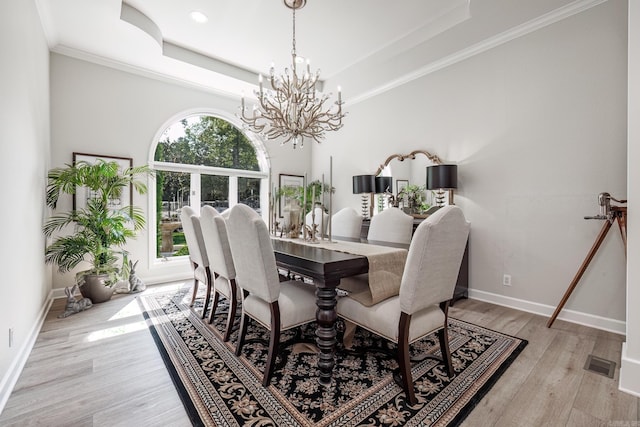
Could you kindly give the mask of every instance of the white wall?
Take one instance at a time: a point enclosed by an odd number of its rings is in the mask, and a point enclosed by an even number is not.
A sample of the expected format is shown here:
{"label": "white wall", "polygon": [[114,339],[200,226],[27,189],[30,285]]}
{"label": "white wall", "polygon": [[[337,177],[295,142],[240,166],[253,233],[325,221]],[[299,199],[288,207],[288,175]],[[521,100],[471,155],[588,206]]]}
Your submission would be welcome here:
{"label": "white wall", "polygon": [[[172,83],[153,79],[57,54],[52,54],[51,73],[52,166],[56,167],[71,162],[73,151],[133,158],[134,165],[146,164],[154,137],[168,120],[180,113],[199,109],[218,110],[234,117],[239,105],[239,99],[231,99]],[[155,267],[149,263],[148,254],[155,247],[149,248],[148,228],[127,246],[132,258],[140,260],[138,272],[141,277],[150,282],[171,280],[178,276],[183,278],[189,275],[190,269],[185,260],[180,267],[165,264]],[[268,142],[267,148],[272,168],[273,182],[278,183],[278,173],[302,174],[310,168],[311,150],[306,148],[293,151],[290,147]],[[54,289],[73,284],[73,274],[60,275],[56,270],[53,279]],[[136,196],[133,203],[148,211],[149,206],[147,196]],[[65,210],[71,207],[71,197],[60,202],[59,209]]]}
{"label": "white wall", "polygon": [[[628,218],[631,225],[629,231],[628,260],[637,260],[640,255],[640,230],[633,225],[640,223],[640,213],[638,209],[640,198],[640,171],[636,165],[640,157],[640,123],[637,119],[640,115],[640,6],[637,2],[629,1],[629,22],[628,115],[628,177],[629,193]],[[629,262],[627,266],[627,319],[626,342],[623,346],[620,379],[620,388],[635,395],[640,397],[640,309],[640,265],[635,262]]]}
{"label": "white wall", "polygon": [[[470,285],[474,297],[548,314],[553,311],[598,234],[603,222],[583,220],[583,216],[598,214],[597,194],[606,190],[618,198],[626,198],[626,138],[627,20],[626,1],[609,1],[361,102],[347,106],[349,114],[341,131],[327,136],[327,142],[313,148],[313,166],[315,175],[328,170],[328,155],[334,156],[335,209],[349,205],[359,210],[359,196],[351,194],[351,175],[373,173],[389,154],[425,149],[439,155],[443,160],[458,162],[459,187],[454,198],[472,224],[470,243]],[[616,229],[608,237],[560,316],[624,333],[625,309],[625,259],[619,234]],[[512,287],[502,286],[503,273],[512,275]],[[349,88],[343,85],[343,97],[349,103]],[[472,8],[483,8],[483,2],[471,2]],[[473,9],[474,20],[485,15]]]}
{"label": "white wall", "polygon": [[[51,287],[50,269],[44,267],[44,241],[41,228],[46,213],[44,199],[49,153],[49,55],[34,0],[3,0],[0,4],[0,157],[0,194],[3,200],[0,218],[2,241],[0,248],[2,278],[0,282],[0,300],[3,304],[0,314],[0,412],[4,404],[30,349],[31,339],[37,334]],[[12,347],[8,347],[10,327],[14,331]]]}

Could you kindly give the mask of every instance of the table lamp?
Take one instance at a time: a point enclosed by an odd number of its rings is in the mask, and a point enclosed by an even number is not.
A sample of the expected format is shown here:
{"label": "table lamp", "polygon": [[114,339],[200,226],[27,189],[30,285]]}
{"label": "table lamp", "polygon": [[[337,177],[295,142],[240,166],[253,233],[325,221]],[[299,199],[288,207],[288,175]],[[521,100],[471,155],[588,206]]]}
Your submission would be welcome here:
{"label": "table lamp", "polygon": [[436,203],[439,207],[444,206],[444,190],[449,190],[449,204],[453,204],[453,189],[457,188],[457,165],[445,164],[438,165],[428,166],[426,169],[426,189],[436,191]]}
{"label": "table lamp", "polygon": [[368,200],[368,196],[375,192],[375,175],[358,175],[353,177],[353,194],[361,194],[362,206],[362,214],[364,219],[368,219],[372,213],[371,211],[372,205],[367,210]]}
{"label": "table lamp", "polygon": [[[388,193],[390,196],[392,193],[392,185],[393,187],[392,179],[394,178],[387,176],[375,176],[375,194],[383,194]],[[384,201],[383,196],[378,196],[378,212],[381,212],[384,208]]]}
{"label": "table lamp", "polygon": [[375,193],[380,194],[388,192],[390,193],[392,192],[393,178],[388,176],[376,176],[375,179]]}

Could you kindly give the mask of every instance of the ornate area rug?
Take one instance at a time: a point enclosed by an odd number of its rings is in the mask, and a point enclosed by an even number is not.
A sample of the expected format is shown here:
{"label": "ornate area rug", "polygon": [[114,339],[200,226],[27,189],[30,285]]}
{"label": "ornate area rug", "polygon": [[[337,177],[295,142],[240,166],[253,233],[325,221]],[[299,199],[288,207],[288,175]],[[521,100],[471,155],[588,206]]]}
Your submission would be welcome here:
{"label": "ornate area rug", "polygon": [[[399,370],[391,353],[372,349],[393,350],[394,345],[360,328],[356,330],[351,351],[339,346],[332,387],[326,388],[319,384],[315,353],[300,351],[304,345],[283,345],[269,388],[260,385],[267,352],[268,332],[252,321],[249,325],[247,340],[240,358],[234,355],[237,330],[233,333],[229,343],[222,342],[221,337],[227,314],[219,307],[214,324],[210,325],[199,317],[199,307],[189,308],[190,288],[185,287],[179,290],[138,296],[149,327],[193,424],[203,426],[449,426],[459,425],[528,343],[524,340],[454,319],[449,320],[449,333],[455,376],[449,380],[441,362],[431,357],[411,364],[418,404],[409,406],[402,390],[393,380],[393,373]],[[411,346],[412,357],[426,354],[440,357],[439,343],[435,333]],[[282,333],[282,342],[314,341],[315,323]]]}

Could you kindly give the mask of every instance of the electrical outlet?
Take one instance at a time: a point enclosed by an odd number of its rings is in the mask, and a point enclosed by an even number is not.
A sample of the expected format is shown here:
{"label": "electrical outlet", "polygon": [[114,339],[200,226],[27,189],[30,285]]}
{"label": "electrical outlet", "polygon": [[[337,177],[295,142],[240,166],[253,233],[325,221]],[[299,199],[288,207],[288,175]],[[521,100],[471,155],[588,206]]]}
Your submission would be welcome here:
{"label": "electrical outlet", "polygon": [[13,328],[9,328],[8,337],[8,341],[9,347],[10,349],[13,345],[13,337],[14,331],[13,333]]}
{"label": "electrical outlet", "polygon": [[503,276],[503,286],[511,286],[511,275],[505,274]]}

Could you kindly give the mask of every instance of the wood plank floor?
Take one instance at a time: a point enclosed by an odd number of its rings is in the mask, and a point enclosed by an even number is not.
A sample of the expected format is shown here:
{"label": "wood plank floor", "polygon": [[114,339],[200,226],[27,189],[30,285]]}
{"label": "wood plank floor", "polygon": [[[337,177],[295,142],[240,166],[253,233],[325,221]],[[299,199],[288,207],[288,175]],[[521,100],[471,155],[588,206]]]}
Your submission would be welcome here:
{"label": "wood plank floor", "polygon": [[[64,309],[64,300],[55,300],[22,374],[0,417],[0,426],[189,426],[190,422],[145,323],[134,295],[116,295],[112,300],[65,319],[55,317]],[[552,329],[546,328],[546,318],[474,300],[461,300],[451,310],[451,316],[529,340],[528,346],[464,422],[462,426],[595,426],[640,427],[640,399],[617,391],[622,336],[556,320]],[[583,370],[588,354],[617,362],[614,379]],[[145,292],[161,291],[164,287],[154,286]]]}

